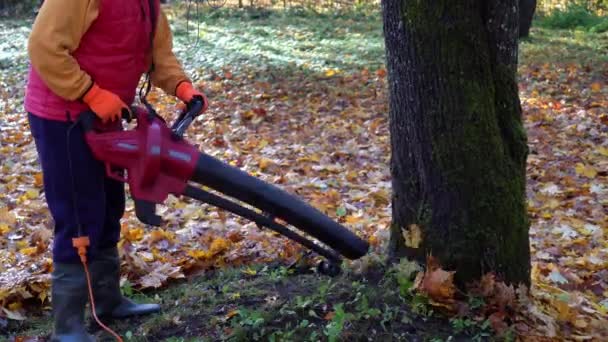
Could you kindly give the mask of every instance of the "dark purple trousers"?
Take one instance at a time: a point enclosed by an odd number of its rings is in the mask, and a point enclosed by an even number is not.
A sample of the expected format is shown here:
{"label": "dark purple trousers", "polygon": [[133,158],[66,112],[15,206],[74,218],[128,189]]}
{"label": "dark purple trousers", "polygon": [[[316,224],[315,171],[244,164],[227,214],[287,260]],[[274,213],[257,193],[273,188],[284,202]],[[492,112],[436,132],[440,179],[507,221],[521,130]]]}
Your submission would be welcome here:
{"label": "dark purple trousers", "polygon": [[[53,261],[61,263],[78,263],[80,260],[72,243],[72,239],[80,234],[89,236],[91,244],[88,250],[88,258],[93,260],[100,250],[117,246],[120,234],[120,221],[125,211],[125,193],[124,184],[106,177],[104,165],[94,158],[86,142],[80,125],[75,125],[71,130],[68,142],[68,132],[73,123],[48,120],[29,114],[29,124],[36,146],[43,175],[44,191],[46,201],[54,222]],[[68,156],[71,156],[71,168]]]}

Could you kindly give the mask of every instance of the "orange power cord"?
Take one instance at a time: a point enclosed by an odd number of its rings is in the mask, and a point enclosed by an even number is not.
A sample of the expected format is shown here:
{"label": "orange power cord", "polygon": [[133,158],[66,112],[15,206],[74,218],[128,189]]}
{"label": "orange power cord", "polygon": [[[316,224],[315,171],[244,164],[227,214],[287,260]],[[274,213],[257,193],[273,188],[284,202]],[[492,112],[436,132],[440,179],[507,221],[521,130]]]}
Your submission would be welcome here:
{"label": "orange power cord", "polygon": [[90,276],[87,263],[87,258],[86,256],[87,248],[90,244],[89,236],[80,236],[82,237],[73,238],[73,245],[77,250],[84,268],[85,273],[87,282],[92,314],[97,323],[106,331],[118,340],[116,341],[123,342],[123,339],[115,332],[100,321],[96,314],[94,298],[93,293]]}

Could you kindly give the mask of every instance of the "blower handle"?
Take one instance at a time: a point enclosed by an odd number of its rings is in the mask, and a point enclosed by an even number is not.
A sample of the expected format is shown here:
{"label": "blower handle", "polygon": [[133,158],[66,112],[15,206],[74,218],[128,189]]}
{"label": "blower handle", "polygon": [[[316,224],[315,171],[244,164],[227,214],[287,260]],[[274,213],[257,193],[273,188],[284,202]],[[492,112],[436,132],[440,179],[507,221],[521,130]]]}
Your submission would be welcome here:
{"label": "blower handle", "polygon": [[177,120],[172,126],[172,131],[175,138],[181,139],[187,129],[198,115],[201,114],[202,109],[204,104],[202,99],[194,98],[188,105],[187,110],[181,113]]}
{"label": "blower handle", "polygon": [[[95,128],[95,124],[100,121],[95,113],[91,110],[87,110],[79,114],[78,120],[81,124],[83,128],[84,133],[90,132]],[[131,122],[133,118],[136,118],[136,114],[131,115],[125,108],[121,113],[121,118],[125,120],[129,123]],[[133,108],[130,110],[134,113],[136,113],[135,109]]]}

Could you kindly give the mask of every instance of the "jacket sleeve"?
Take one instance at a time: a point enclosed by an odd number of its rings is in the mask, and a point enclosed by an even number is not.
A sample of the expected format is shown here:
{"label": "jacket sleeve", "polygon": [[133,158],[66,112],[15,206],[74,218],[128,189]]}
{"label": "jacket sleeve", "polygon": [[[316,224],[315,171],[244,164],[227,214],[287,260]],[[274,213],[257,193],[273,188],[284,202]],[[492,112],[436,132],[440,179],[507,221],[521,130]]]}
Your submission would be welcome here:
{"label": "jacket sleeve", "polygon": [[33,26],[28,42],[28,52],[31,64],[48,87],[57,95],[68,100],[76,100],[82,97],[92,85],[92,78],[81,69],[76,60],[71,55],[78,46],[82,37],[96,18],[98,14],[98,0],[46,0],[41,7]]}
{"label": "jacket sleeve", "polygon": [[159,16],[158,22],[153,43],[153,58],[154,68],[151,77],[152,84],[160,88],[166,93],[170,95],[175,95],[176,89],[179,83],[183,81],[191,82],[183,70],[182,66],[173,52],[173,38],[167,17],[161,8]]}

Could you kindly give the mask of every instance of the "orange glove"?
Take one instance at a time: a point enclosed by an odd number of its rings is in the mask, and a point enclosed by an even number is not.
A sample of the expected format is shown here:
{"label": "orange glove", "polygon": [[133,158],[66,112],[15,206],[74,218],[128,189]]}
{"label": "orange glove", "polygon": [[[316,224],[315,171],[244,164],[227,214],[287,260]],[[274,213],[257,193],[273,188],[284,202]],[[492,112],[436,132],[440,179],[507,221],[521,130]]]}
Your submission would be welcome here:
{"label": "orange glove", "polygon": [[101,119],[104,124],[110,121],[120,120],[122,113],[126,111],[131,115],[131,112],[127,105],[115,94],[111,92],[101,88],[96,84],[94,84],[91,89],[87,92],[83,98],[83,100],[97,116]]}
{"label": "orange glove", "polygon": [[208,101],[205,95],[201,92],[195,89],[191,83],[185,81],[178,84],[176,91],[176,96],[181,100],[188,104],[194,99],[197,98],[203,101],[203,107],[201,113],[207,110],[208,106]]}

